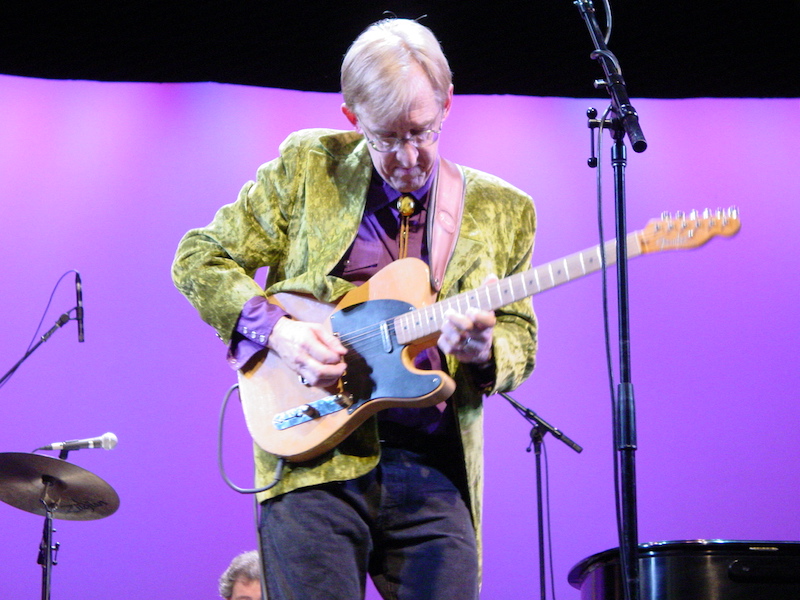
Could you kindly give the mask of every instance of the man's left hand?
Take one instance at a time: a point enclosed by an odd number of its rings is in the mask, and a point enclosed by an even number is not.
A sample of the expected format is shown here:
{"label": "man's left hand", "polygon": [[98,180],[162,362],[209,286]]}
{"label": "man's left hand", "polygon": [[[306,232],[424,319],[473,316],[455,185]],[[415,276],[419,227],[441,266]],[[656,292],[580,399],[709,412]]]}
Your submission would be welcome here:
{"label": "man's left hand", "polygon": [[483,311],[476,308],[469,308],[464,315],[451,310],[444,312],[445,319],[438,342],[439,349],[446,354],[451,354],[463,363],[482,364],[489,362],[492,358],[492,340],[493,328],[496,323],[496,317],[493,311]]}

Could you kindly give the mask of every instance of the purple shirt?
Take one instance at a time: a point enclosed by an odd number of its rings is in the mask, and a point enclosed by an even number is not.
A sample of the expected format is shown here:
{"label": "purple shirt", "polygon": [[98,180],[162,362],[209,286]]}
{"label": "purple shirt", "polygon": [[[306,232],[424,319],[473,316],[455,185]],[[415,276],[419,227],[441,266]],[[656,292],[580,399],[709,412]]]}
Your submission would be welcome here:
{"label": "purple shirt", "polygon": [[[359,285],[364,283],[380,270],[398,258],[398,237],[400,225],[400,216],[396,204],[402,194],[381,179],[374,170],[373,176],[368,189],[364,214],[354,242],[330,274]],[[427,215],[427,199],[433,177],[430,177],[423,187],[411,193],[416,202],[415,212],[410,216],[407,255],[428,262],[427,240],[425,235]]]}

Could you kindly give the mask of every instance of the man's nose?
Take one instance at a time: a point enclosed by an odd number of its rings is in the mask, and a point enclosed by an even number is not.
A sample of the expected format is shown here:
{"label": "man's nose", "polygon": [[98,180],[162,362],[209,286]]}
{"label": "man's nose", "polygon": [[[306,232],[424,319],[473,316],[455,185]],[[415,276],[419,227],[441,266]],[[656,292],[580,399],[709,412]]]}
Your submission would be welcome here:
{"label": "man's nose", "polygon": [[397,146],[395,150],[395,154],[398,161],[403,167],[410,167],[417,163],[416,162],[419,152],[418,148],[408,139],[398,140]]}

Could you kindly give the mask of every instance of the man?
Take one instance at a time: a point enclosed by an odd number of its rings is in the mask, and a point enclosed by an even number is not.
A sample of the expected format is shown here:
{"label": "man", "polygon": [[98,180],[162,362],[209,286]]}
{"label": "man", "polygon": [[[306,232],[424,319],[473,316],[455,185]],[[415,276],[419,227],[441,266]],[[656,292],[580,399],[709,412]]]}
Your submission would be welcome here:
{"label": "man", "polygon": [[[309,130],[294,133],[281,146],[280,157],[260,167],[256,181],[245,184],[236,202],[220,209],[211,225],[185,234],[173,265],[174,282],[229,346],[229,363],[246,370],[263,355],[277,357],[304,386],[329,390],[340,381],[365,386],[381,374],[348,356],[350,341],[327,328],[269,303],[252,277],[258,268],[269,265],[267,293],[304,293],[324,302],[333,302],[404,257],[418,258],[430,265],[430,281],[409,281],[401,286],[435,288],[440,300],[530,268],[535,219],[531,198],[496,177],[444,161],[438,154],[439,137],[454,100],[449,66],[431,30],[413,21],[389,18],[366,29],[349,49],[342,66],[343,113],[356,131]],[[482,480],[482,396],[518,386],[533,369],[537,326],[530,301],[522,299],[494,312],[473,306],[445,311],[435,345],[415,355],[416,368],[445,370],[455,382],[455,393],[439,406],[389,408],[368,419],[334,447],[307,460],[286,462],[281,479],[258,497],[262,504],[260,531],[267,591],[270,599],[362,599],[368,574],[384,598],[474,599],[478,598]],[[272,482],[279,458],[256,447],[257,480],[261,486]]]}
{"label": "man", "polygon": [[226,600],[262,600],[258,551],[248,551],[236,556],[219,579],[219,595]]}

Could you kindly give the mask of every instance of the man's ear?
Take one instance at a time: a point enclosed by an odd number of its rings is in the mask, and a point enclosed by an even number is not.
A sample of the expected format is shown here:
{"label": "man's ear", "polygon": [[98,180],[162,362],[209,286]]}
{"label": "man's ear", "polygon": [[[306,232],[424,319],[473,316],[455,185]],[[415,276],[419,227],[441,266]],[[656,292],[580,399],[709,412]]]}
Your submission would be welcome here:
{"label": "man's ear", "polygon": [[347,119],[354,127],[358,127],[358,119],[354,112],[344,103],[341,106],[341,110]]}
{"label": "man's ear", "polygon": [[452,83],[449,88],[446,100],[444,106],[442,122],[446,119],[452,107],[453,98],[454,94],[454,88]]}

